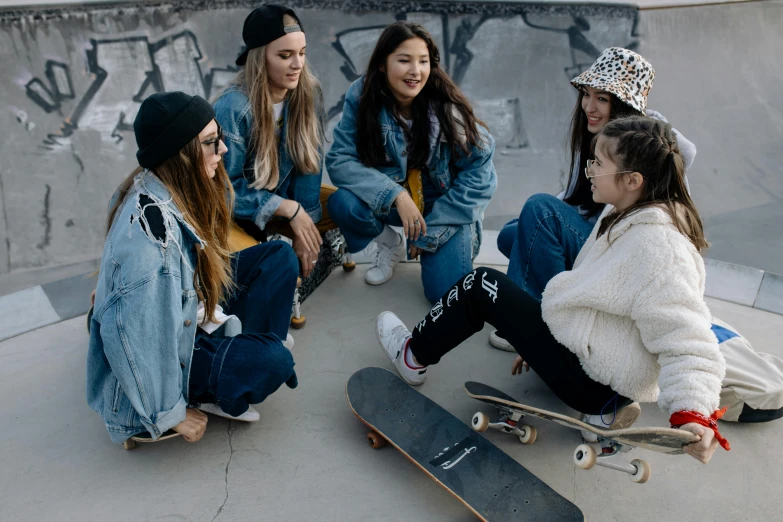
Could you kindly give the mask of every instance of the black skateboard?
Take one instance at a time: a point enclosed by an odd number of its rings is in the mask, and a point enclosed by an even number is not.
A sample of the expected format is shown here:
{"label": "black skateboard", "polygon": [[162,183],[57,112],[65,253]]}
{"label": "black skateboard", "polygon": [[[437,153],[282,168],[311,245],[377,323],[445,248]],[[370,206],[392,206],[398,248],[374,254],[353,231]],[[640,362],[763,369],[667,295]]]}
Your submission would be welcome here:
{"label": "black skateboard", "polygon": [[415,390],[389,371],[379,368],[365,368],[357,372],[349,379],[346,388],[348,402],[357,417],[369,427],[368,443],[377,450],[388,442],[447,490],[483,521],[530,520],[584,521],[584,516],[579,508],[560,495],[513,459],[437,404]]}

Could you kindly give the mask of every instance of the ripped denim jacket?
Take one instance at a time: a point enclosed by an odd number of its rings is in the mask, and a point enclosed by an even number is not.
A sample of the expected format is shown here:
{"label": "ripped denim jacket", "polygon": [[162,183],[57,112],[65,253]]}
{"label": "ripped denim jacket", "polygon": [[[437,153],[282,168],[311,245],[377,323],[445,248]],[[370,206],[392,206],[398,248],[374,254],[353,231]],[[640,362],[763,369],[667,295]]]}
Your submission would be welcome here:
{"label": "ripped denim jacket", "polygon": [[[154,439],[183,421],[188,401],[188,381],[197,325],[197,297],[194,285],[194,269],[196,261],[196,249],[206,246],[185,221],[162,183],[148,170],[137,175],[125,200],[117,211],[105,243],[96,293],[87,360],[87,402],[103,419],[112,441],[120,443],[136,433],[148,431]],[[160,208],[165,226],[165,238],[159,239],[152,235],[144,217],[141,201]]]}

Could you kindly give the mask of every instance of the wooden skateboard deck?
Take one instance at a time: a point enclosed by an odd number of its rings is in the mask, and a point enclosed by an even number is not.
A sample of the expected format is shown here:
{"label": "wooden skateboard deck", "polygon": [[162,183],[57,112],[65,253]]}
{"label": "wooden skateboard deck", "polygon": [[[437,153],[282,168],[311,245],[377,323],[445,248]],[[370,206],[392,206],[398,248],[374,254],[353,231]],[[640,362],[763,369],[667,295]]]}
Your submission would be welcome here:
{"label": "wooden skateboard deck", "polygon": [[135,449],[137,443],[154,443],[177,437],[181,435],[181,434],[172,430],[170,430],[162,434],[157,440],[153,440],[148,432],[138,434],[126,440],[123,444],[123,448],[127,450]]}
{"label": "wooden skateboard deck", "polygon": [[536,428],[519,423],[524,416],[532,416],[556,423],[571,429],[588,431],[594,433],[601,445],[600,453],[587,444],[579,445],[574,452],[574,464],[583,469],[591,469],[595,464],[627,473],[633,482],[644,483],[651,477],[651,467],[646,461],[639,459],[628,462],[620,458],[619,454],[628,452],[636,446],[656,452],[675,455],[684,453],[683,446],[699,441],[701,437],[686,431],[672,428],[644,427],[629,428],[613,430],[601,429],[568,416],[522,404],[502,392],[484,384],[469,381],[464,384],[466,392],[471,398],[494,405],[501,417],[497,422],[490,422],[487,416],[479,411],[474,415],[471,423],[474,430],[482,432],[489,428],[518,436],[523,443],[532,444],[536,438]]}
{"label": "wooden skateboard deck", "polygon": [[683,454],[682,446],[701,440],[697,435],[683,430],[657,427],[638,427],[615,430],[604,430],[565,415],[537,408],[519,403],[509,396],[489,386],[479,383],[470,381],[465,383],[465,390],[470,397],[497,406],[506,406],[527,415],[538,417],[577,430],[587,430],[603,438],[665,454]]}
{"label": "wooden skateboard deck", "polygon": [[345,389],[348,402],[357,417],[371,429],[367,439],[372,447],[378,448],[387,441],[458,499],[480,519],[485,521],[530,520],[584,521],[584,517],[579,508],[564,498],[509,456],[437,404],[412,388],[391,372],[380,368],[366,368],[356,372],[349,380]]}

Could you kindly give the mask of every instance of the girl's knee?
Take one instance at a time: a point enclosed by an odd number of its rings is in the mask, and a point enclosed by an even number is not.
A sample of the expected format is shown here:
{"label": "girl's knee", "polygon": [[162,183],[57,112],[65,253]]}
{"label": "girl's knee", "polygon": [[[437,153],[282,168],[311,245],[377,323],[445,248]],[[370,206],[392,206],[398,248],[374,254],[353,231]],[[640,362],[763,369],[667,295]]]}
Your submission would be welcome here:
{"label": "girl's knee", "polygon": [[297,277],[299,272],[299,261],[291,245],[284,241],[280,240],[275,240],[266,243],[271,250],[270,261],[280,275],[280,277]]}
{"label": "girl's knee", "polygon": [[545,194],[535,194],[529,197],[523,207],[520,216],[520,221],[526,222],[532,219],[539,219],[543,213],[551,213],[550,210],[555,206],[564,203],[556,197],[549,194]]}

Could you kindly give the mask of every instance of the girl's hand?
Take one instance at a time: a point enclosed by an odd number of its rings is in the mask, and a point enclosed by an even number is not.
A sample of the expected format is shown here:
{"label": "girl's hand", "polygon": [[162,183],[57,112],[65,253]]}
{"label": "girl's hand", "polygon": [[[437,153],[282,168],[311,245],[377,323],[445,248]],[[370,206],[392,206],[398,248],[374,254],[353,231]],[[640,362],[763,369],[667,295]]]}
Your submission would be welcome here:
{"label": "girl's hand", "polygon": [[173,430],[181,434],[187,442],[196,442],[200,440],[205,432],[208,420],[206,414],[199,410],[194,408],[186,408],[186,419],[173,428]]}
{"label": "girl's hand", "polygon": [[522,357],[518,355],[512,365],[512,375],[521,375],[523,366],[525,368],[525,372],[530,372],[530,367],[528,363],[526,363]]}
{"label": "girl's hand", "polygon": [[395,203],[402,222],[403,232],[405,237],[410,240],[416,240],[423,235],[426,235],[427,228],[424,218],[419,211],[411,196],[406,191],[402,191],[395,200]]}
{"label": "girl's hand", "polygon": [[[290,200],[284,200],[279,209],[281,215],[290,219],[295,213],[296,215],[290,223],[295,236],[294,241],[295,244],[294,248],[302,264],[302,270],[305,275],[311,271],[317,259],[323,241],[315,224],[307,213],[296,201]],[[299,245],[296,245],[298,239]]]}
{"label": "girl's hand", "polygon": [[706,465],[712,457],[719,444],[718,440],[714,437],[714,433],[712,429],[706,427],[696,423],[688,423],[679,428],[693,433],[700,436],[702,440],[690,444],[683,447],[683,451]]}
{"label": "girl's hand", "polygon": [[292,247],[300,262],[302,269],[302,275],[304,278],[308,277],[315,266],[318,258],[318,251],[314,255],[307,247],[305,241],[296,235],[292,241]]}

